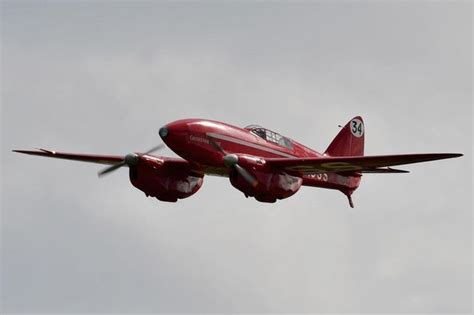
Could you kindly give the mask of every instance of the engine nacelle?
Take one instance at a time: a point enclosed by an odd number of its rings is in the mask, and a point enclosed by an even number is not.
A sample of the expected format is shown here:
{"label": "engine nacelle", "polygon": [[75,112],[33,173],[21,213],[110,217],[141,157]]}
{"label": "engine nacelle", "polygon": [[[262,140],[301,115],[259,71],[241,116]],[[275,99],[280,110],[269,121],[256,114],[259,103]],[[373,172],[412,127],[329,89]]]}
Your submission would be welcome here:
{"label": "engine nacelle", "polygon": [[179,169],[175,167],[172,169],[167,167],[166,161],[158,158],[147,156],[142,156],[136,167],[130,167],[129,175],[131,183],[137,188],[145,193],[147,197],[150,196],[162,201],[175,202],[179,199],[183,199],[192,195],[198,191],[202,185],[203,181],[203,177],[192,173],[187,168]]}
{"label": "engine nacelle", "polygon": [[262,171],[249,170],[257,180],[257,185],[253,186],[235,171],[231,171],[230,176],[230,181],[233,186],[244,193],[248,197],[255,197],[255,199],[261,202],[268,202],[272,203],[278,200],[287,198],[295,194],[300,188],[302,184],[302,178],[290,175],[283,172],[274,173]]}

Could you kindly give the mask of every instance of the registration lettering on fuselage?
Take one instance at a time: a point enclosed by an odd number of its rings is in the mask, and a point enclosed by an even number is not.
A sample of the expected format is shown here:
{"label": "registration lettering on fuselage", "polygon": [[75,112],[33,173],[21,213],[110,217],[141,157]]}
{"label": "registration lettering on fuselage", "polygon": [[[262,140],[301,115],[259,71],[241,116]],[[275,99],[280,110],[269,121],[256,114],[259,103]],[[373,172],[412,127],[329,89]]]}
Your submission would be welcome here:
{"label": "registration lettering on fuselage", "polygon": [[202,143],[209,144],[209,139],[203,137],[191,135],[189,135],[189,141],[191,142]]}
{"label": "registration lettering on fuselage", "polygon": [[306,176],[311,179],[316,179],[322,181],[328,181],[328,174],[326,173],[317,173],[315,174],[307,174]]}

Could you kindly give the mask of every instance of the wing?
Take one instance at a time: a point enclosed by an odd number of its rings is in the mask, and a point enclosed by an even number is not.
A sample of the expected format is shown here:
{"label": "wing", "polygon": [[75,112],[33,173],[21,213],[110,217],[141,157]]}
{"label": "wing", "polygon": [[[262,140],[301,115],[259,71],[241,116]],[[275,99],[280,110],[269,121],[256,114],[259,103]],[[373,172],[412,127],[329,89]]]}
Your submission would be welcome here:
{"label": "wing", "polygon": [[410,164],[438,160],[459,157],[463,154],[453,153],[429,153],[427,154],[411,154],[393,155],[371,156],[322,157],[306,158],[269,158],[265,159],[267,166],[277,169],[305,174],[324,172],[350,172],[355,171],[365,173],[398,173],[407,171],[391,169],[390,166]]}
{"label": "wing", "polygon": [[112,165],[122,162],[124,160],[124,156],[104,155],[79,154],[58,152],[42,149],[36,150],[13,150],[13,152],[39,156],[54,158],[62,159],[79,161],[93,163]]}

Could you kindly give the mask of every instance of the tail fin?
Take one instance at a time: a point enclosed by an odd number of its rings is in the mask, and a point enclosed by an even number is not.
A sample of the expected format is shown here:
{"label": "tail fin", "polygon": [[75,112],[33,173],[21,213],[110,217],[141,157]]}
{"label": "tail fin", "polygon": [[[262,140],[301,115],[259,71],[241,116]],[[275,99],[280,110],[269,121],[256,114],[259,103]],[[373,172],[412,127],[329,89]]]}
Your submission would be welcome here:
{"label": "tail fin", "polygon": [[347,123],[337,135],[330,144],[326,150],[325,155],[332,156],[364,156],[364,141],[365,129],[363,120],[361,116],[356,116]]}
{"label": "tail fin", "polygon": [[[332,141],[326,150],[325,155],[330,156],[364,156],[364,147],[365,129],[362,117],[356,116],[347,123]],[[356,174],[352,175],[346,176],[347,180],[345,182],[344,188],[339,189],[347,196],[350,207],[354,208],[354,205],[351,196],[353,192],[357,189],[361,181],[361,174]]]}

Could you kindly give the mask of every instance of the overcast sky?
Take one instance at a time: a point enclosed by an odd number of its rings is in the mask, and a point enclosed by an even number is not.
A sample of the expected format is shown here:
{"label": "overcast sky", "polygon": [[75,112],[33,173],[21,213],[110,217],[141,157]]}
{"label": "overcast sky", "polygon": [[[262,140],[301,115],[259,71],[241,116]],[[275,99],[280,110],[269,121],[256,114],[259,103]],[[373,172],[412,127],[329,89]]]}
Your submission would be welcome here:
{"label": "overcast sky", "polygon": [[[471,308],[472,148],[472,3],[467,1],[414,2],[410,1],[285,3],[255,2],[214,3],[50,2],[37,3],[1,1],[2,148],[1,293],[2,312],[354,312],[469,313]],[[242,126],[256,122],[323,152],[342,124],[360,113],[366,124],[366,155],[426,152],[464,152],[463,158],[409,166],[410,175],[366,175],[353,197],[356,208],[351,210],[343,193],[315,188],[303,188],[291,198],[268,205],[247,199],[224,178],[207,177],[198,194],[174,204],[158,202],[132,187],[125,169],[99,180],[96,175],[101,166],[17,155],[10,149],[43,147],[63,151],[116,154],[145,150],[159,143],[158,128],[168,122],[185,117],[211,118]],[[175,156],[168,148],[161,154]]]}

